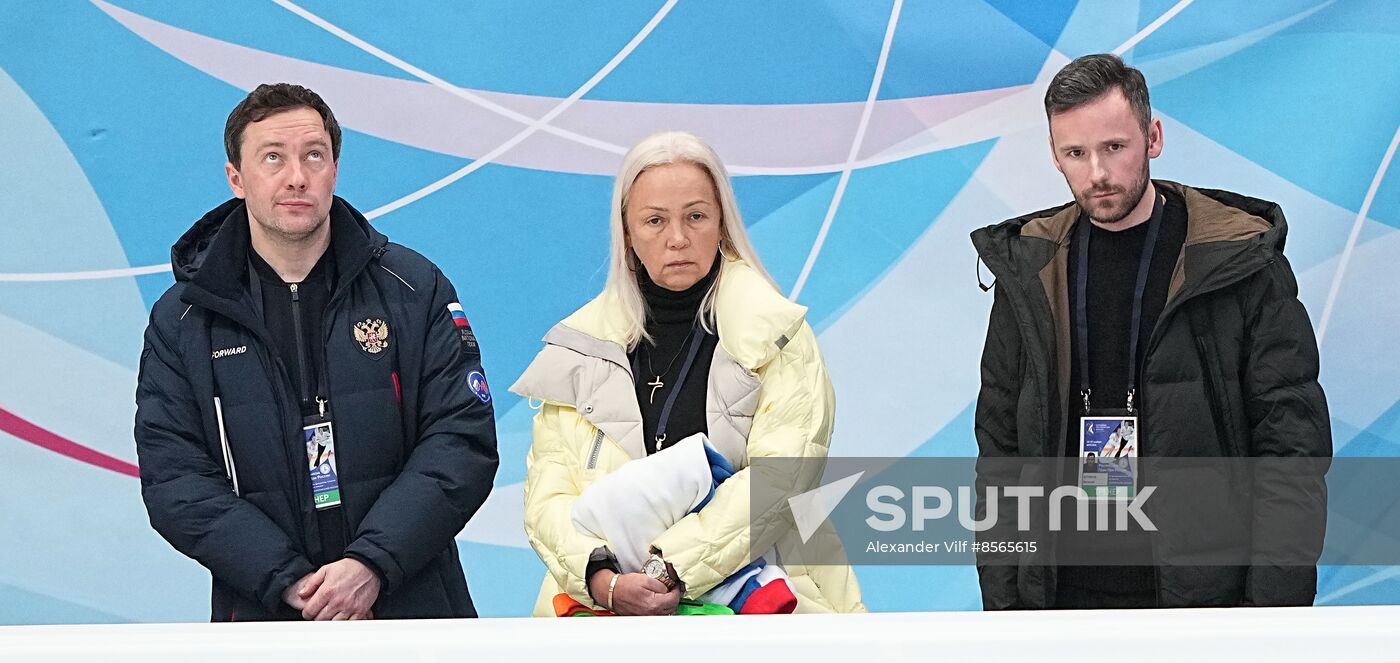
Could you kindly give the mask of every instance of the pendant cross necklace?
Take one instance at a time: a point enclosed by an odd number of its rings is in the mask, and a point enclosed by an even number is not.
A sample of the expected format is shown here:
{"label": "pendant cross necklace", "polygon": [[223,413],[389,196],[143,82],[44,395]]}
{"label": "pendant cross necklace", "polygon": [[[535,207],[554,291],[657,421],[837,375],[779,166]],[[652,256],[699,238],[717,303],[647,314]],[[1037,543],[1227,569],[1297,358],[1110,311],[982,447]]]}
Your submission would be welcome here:
{"label": "pendant cross necklace", "polygon": [[649,350],[647,354],[647,362],[648,372],[652,372],[655,376],[652,382],[645,383],[652,388],[648,403],[654,404],[654,400],[657,390],[665,387],[665,383],[661,379],[662,375],[667,375],[680,355],[686,351],[688,342],[695,331],[695,327],[692,327],[690,331],[680,345],[679,349],[661,373],[655,373],[651,362],[652,356]]}

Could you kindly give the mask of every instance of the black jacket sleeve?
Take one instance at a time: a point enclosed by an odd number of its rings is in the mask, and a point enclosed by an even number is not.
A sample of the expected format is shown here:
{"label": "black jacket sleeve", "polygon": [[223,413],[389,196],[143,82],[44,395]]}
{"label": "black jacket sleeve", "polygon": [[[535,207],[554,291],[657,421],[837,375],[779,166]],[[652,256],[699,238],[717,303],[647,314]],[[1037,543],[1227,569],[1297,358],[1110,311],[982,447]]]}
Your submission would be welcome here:
{"label": "black jacket sleeve", "polygon": [[[975,515],[981,521],[987,509],[985,497],[988,485],[1002,487],[1015,484],[1019,477],[1013,476],[1015,465],[1010,459],[1018,457],[1017,409],[1022,382],[1020,337],[1014,315],[1000,285],[994,287],[994,299],[981,361],[981,385],[975,409],[975,431],[979,452],[976,483],[977,506]],[[976,557],[984,610],[1014,609],[1022,607],[1017,586],[1018,565],[1015,553],[978,553]],[[998,530],[1011,529],[1014,519],[1001,517],[998,527],[979,534],[980,539],[1010,541],[1017,539],[1015,531],[999,535]],[[1015,513],[1015,502],[1002,494],[998,507],[999,514]]]}
{"label": "black jacket sleeve", "polygon": [[383,578],[382,594],[391,593],[449,546],[455,536],[482,505],[491,491],[499,461],[492,404],[477,397],[467,385],[469,372],[482,372],[480,353],[467,350],[449,313],[448,304],[457,301],[455,290],[445,276],[433,268],[434,283],[427,307],[417,413],[406,412],[404,416],[416,416],[419,436],[401,474],[379,496],[356,530],[345,554],[371,561]]}
{"label": "black jacket sleeve", "polygon": [[1247,356],[1243,374],[1243,396],[1251,434],[1253,463],[1253,548],[1246,586],[1246,604],[1265,606],[1312,604],[1316,593],[1316,562],[1321,553],[1326,522],[1327,489],[1324,477],[1333,452],[1326,398],[1318,382],[1319,354],[1311,323],[1297,295],[1296,281],[1286,260],[1281,255],[1260,273],[1247,308],[1253,314],[1246,329]]}
{"label": "black jacket sleeve", "polygon": [[176,347],[168,342],[157,323],[157,312],[153,312],[144,340],[136,396],[135,439],[139,462],[142,494],[153,528],[175,548],[205,566],[218,580],[273,611],[280,609],[284,589],[315,569],[284,534],[260,509],[234,494],[222,463],[210,455],[200,407],[213,409],[213,403],[197,404]]}

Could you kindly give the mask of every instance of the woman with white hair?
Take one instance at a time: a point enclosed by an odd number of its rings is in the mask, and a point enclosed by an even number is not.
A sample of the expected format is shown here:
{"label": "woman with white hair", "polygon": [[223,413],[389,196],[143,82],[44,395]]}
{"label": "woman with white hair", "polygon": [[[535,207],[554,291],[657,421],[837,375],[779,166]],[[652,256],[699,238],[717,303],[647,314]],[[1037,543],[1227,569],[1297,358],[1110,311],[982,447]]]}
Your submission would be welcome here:
{"label": "woman with white hair", "polygon": [[[525,526],[531,543],[548,569],[534,613],[539,616],[570,614],[563,606],[628,615],[674,614],[698,598],[735,607],[764,578],[782,578],[772,585],[796,600],[770,612],[864,612],[856,579],[843,557],[805,566],[793,558],[812,559],[784,503],[751,509],[750,491],[757,482],[788,495],[814,488],[825,461],[833,424],[834,394],[804,308],[786,299],[763,268],[747,236],[728,175],[713,150],[692,134],[668,131],[645,138],[626,155],[612,195],[610,273],[602,294],[556,325],[545,337],[546,346],[510,391],[543,403],[535,417],[525,493]],[[768,469],[760,480],[749,465],[757,458],[799,458],[791,472]],[[816,535],[839,552],[829,527]],[[660,514],[678,497],[680,513]]]}

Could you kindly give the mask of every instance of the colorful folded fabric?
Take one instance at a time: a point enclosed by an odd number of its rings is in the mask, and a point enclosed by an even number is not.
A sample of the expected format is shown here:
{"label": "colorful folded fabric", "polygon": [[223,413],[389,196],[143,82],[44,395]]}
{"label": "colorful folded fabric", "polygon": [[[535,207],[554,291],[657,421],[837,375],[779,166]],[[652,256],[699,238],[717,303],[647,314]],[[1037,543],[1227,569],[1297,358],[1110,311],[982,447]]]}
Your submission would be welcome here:
{"label": "colorful folded fabric", "polygon": [[[553,606],[558,617],[597,617],[618,616],[614,613],[600,608],[596,609],[585,606],[566,593],[559,593],[553,599]],[[735,611],[725,606],[709,602],[689,599],[682,599],[677,608],[676,615],[682,616],[734,615]]]}
{"label": "colorful folded fabric", "polygon": [[712,499],[718,486],[733,475],[735,471],[729,461],[710,445],[706,443],[704,447],[712,478],[713,483],[704,499],[690,511],[694,513],[699,511]]}
{"label": "colorful folded fabric", "polygon": [[616,614],[600,608],[595,609],[585,606],[574,599],[568,593],[559,593],[553,599],[553,606],[557,617],[569,617],[616,616]]}
{"label": "colorful folded fabric", "polygon": [[[785,580],[776,580],[760,587],[748,594],[738,614],[791,614],[797,608],[797,599],[788,584]],[[756,584],[756,580],[750,580]]]}
{"label": "colorful folded fabric", "polygon": [[700,600],[686,599],[682,599],[677,609],[676,615],[683,616],[731,615],[737,614],[732,610],[724,605]]}
{"label": "colorful folded fabric", "polygon": [[[703,433],[696,433],[660,453],[632,461],[592,483],[574,502],[571,518],[580,532],[608,541],[623,573],[640,572],[652,541],[688,514],[701,511],[713,498],[718,487],[736,473],[732,463],[709,444]],[[765,610],[793,612],[783,600],[769,600],[761,605],[745,609],[746,601],[757,591],[773,583],[783,585],[764,596],[794,596],[774,552],[770,550],[697,598],[701,602],[717,605],[729,614],[759,614]]]}

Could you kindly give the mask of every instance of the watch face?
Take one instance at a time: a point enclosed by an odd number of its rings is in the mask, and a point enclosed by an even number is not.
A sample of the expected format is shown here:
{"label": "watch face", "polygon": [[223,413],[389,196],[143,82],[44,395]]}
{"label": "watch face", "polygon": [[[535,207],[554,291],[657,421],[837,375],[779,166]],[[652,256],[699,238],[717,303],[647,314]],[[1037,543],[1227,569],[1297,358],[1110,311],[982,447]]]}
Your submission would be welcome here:
{"label": "watch face", "polygon": [[665,576],[665,568],[663,560],[652,558],[645,563],[643,569],[644,573],[649,577],[659,579]]}

